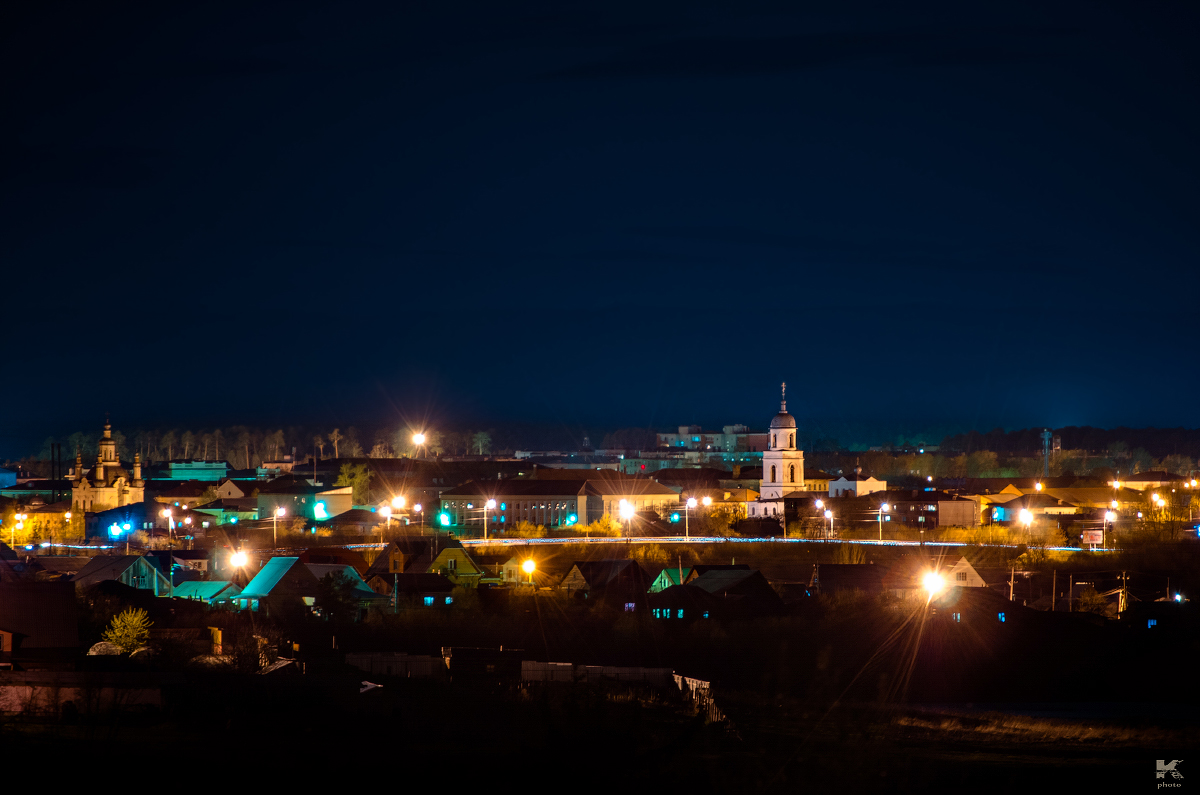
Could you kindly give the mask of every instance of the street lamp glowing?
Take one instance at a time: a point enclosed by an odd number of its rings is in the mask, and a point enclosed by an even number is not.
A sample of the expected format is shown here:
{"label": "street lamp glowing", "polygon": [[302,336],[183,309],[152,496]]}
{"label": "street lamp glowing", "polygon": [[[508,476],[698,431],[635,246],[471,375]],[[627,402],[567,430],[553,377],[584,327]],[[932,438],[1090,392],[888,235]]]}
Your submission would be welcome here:
{"label": "street lamp glowing", "polygon": [[487,510],[491,510],[495,509],[497,503],[494,499],[490,499],[486,502],[485,506]]}
{"label": "street lamp glowing", "polygon": [[1119,508],[1119,504],[1118,500],[1113,499],[1111,503],[1111,507],[1115,510]]}
{"label": "street lamp glowing", "polygon": [[884,502],[881,506],[881,510],[886,513],[890,510],[890,508],[889,504],[885,503]]}
{"label": "street lamp glowing", "polygon": [[286,513],[286,509],[281,506],[276,508],[274,515],[277,517],[283,517]]}
{"label": "street lamp glowing", "polygon": [[931,598],[945,588],[945,581],[940,575],[934,572],[929,572],[923,576],[922,582],[923,586]]}
{"label": "street lamp glowing", "polygon": [[421,433],[416,433],[413,437],[413,442],[417,445],[421,445],[425,444],[426,438],[425,434]]}
{"label": "street lamp glowing", "polygon": [[1104,516],[1105,520],[1110,523],[1116,521],[1116,513],[1112,511],[1107,511]]}
{"label": "street lamp glowing", "polygon": [[385,506],[380,509],[380,513],[385,517],[390,519],[392,512],[391,507]]}
{"label": "street lamp glowing", "polygon": [[535,561],[531,559],[528,559],[523,562],[521,567],[523,571],[527,574],[531,574],[535,571],[536,567]]}
{"label": "street lamp glowing", "polygon": [[414,511],[418,513],[422,513],[422,504],[418,503],[414,505]]}
{"label": "street lamp glowing", "polygon": [[712,499],[710,496],[706,496],[702,498],[702,504],[706,507],[710,507],[712,503]]}
{"label": "street lamp glowing", "polygon": [[619,515],[622,521],[628,521],[632,519],[635,513],[635,509],[633,505],[624,499],[619,502]]}
{"label": "street lamp glowing", "polygon": [[64,514],[64,517],[66,521],[70,521],[72,517],[72,512],[69,511]]}
{"label": "street lamp glowing", "polygon": [[1115,489],[1120,489],[1122,485],[1120,481],[1116,479],[1113,483],[1114,490]]}
{"label": "street lamp glowing", "polygon": [[1035,484],[1035,490],[1039,493],[1041,492],[1043,488],[1043,484],[1039,482]]}
{"label": "street lamp glowing", "polygon": [[1021,509],[1019,513],[1019,521],[1028,527],[1033,521],[1033,513],[1027,509]]}
{"label": "street lamp glowing", "polygon": [[245,552],[240,551],[232,554],[230,560],[231,565],[236,568],[244,567],[248,563],[248,558]]}
{"label": "street lamp glowing", "polygon": [[817,499],[814,504],[815,506],[818,510],[823,508],[824,504],[823,500]]}
{"label": "street lamp glowing", "polygon": [[689,498],[686,503],[688,508],[695,508],[697,505],[697,500],[694,498]]}
{"label": "street lamp glowing", "polygon": [[406,502],[405,498],[402,496],[396,496],[391,500],[392,507],[397,509],[401,509],[405,506]]}
{"label": "street lamp glowing", "polygon": [[828,519],[832,519],[834,513],[830,510],[826,510],[824,513],[824,518]]}

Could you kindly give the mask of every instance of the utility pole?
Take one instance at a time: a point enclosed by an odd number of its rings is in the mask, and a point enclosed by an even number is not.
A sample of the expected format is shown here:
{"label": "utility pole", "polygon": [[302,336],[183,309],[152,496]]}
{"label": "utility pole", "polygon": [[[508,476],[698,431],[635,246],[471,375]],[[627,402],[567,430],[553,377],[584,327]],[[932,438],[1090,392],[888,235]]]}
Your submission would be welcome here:
{"label": "utility pole", "polygon": [[1052,576],[1052,595],[1051,610],[1055,612],[1056,592],[1056,570],[1054,570]]}
{"label": "utility pole", "polygon": [[1073,585],[1073,573],[1069,577],[1068,607],[1068,612],[1072,612]]}
{"label": "utility pole", "polygon": [[1122,584],[1119,595],[1119,612],[1125,612],[1128,608],[1127,572],[1122,572],[1121,576]]}
{"label": "utility pole", "polygon": [[1010,586],[1010,602],[1014,600],[1015,571],[1015,564],[1011,571],[1009,584]]}

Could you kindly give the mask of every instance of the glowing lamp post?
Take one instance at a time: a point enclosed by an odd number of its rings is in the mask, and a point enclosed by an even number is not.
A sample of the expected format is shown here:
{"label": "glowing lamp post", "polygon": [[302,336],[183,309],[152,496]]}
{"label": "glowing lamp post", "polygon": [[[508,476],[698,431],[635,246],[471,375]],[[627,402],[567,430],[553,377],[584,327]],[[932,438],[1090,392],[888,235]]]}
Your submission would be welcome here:
{"label": "glowing lamp post", "polygon": [[273,543],[276,548],[277,546],[277,529],[278,519],[286,514],[285,508],[281,506],[278,506],[273,513]]}
{"label": "glowing lamp post", "polygon": [[493,499],[489,499],[485,504],[483,516],[483,537],[486,542],[487,539],[487,526],[488,512],[495,509],[497,502]]}
{"label": "glowing lamp post", "polygon": [[882,503],[879,512],[878,516],[879,532],[879,540],[882,541],[882,520],[883,514],[889,511],[889,503]]}
{"label": "glowing lamp post", "polygon": [[426,441],[426,435],[423,433],[415,433],[412,438],[413,442],[416,447],[419,455]]}
{"label": "glowing lamp post", "polygon": [[945,581],[943,577],[935,572],[932,571],[925,574],[922,580],[922,585],[928,594],[928,599],[930,600],[944,589],[945,585]]}
{"label": "glowing lamp post", "polygon": [[827,509],[824,513],[824,517],[829,520],[828,538],[833,538],[833,514],[832,510]]}
{"label": "glowing lamp post", "polygon": [[419,525],[422,529],[422,535],[423,533],[423,507],[421,503],[416,503],[412,509],[417,513],[419,521]]}
{"label": "glowing lamp post", "polygon": [[626,535],[628,536],[631,532],[631,521],[635,513],[635,509],[633,505],[626,500],[622,499],[619,504],[619,516],[621,520],[627,524]]}
{"label": "glowing lamp post", "polygon": [[533,575],[536,568],[535,560],[531,559],[527,559],[522,563],[521,568],[529,577],[529,584],[533,586]]}
{"label": "glowing lamp post", "polygon": [[689,498],[685,504],[685,538],[690,538],[689,523],[689,515],[690,509],[696,507],[698,501],[694,498]]}

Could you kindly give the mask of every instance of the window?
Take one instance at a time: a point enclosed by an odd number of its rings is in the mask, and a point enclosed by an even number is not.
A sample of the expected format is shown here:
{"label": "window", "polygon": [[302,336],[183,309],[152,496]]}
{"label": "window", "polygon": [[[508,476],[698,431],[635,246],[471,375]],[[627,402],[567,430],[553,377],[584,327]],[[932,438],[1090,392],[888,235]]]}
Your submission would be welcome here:
{"label": "window", "polygon": [[676,618],[682,619],[684,614],[684,610],[682,609],[677,609],[676,614]]}
{"label": "window", "polygon": [[625,612],[635,612],[635,603],[625,603],[624,608]]}
{"label": "window", "polygon": [[957,623],[961,622],[961,613],[955,611],[952,615],[952,620]]}
{"label": "window", "polygon": [[453,597],[451,596],[446,596],[445,599],[445,605],[449,605],[453,603]]}
{"label": "window", "polygon": [[1000,623],[1005,623],[1006,619],[1006,615],[1004,612],[1000,612],[999,614],[998,612],[998,618]]}
{"label": "window", "polygon": [[435,598],[432,596],[424,596],[423,601],[425,606],[431,606],[434,604]]}
{"label": "window", "polygon": [[795,466],[790,464],[789,469],[789,482],[795,482]]}
{"label": "window", "polygon": [[776,467],[772,464],[770,471],[771,476],[770,478],[770,482],[776,482]]}
{"label": "window", "polygon": [[1148,628],[1154,627],[1157,623],[1156,619],[1148,619],[1148,623],[1147,624]]}
{"label": "window", "polygon": [[447,566],[448,570],[452,571],[456,571],[457,565],[457,560],[453,558],[449,558],[447,562]]}
{"label": "window", "polygon": [[967,576],[966,572],[960,572],[962,571],[956,573],[956,581],[960,582],[964,582],[967,580]]}

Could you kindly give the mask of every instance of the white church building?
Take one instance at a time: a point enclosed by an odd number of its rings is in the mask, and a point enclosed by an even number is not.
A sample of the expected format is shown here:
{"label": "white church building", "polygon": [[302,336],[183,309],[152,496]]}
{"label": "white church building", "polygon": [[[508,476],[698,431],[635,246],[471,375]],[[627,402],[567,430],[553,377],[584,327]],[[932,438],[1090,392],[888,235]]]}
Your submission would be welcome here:
{"label": "white church building", "polygon": [[748,506],[750,518],[776,517],[782,521],[785,514],[784,498],[797,492],[805,492],[804,469],[804,452],[797,447],[797,427],[795,419],[786,409],[786,382],[782,387],[781,409],[771,420],[768,431],[768,444],[763,453],[763,474],[760,482],[759,499]]}

